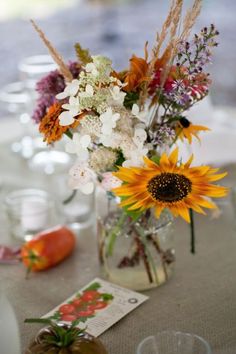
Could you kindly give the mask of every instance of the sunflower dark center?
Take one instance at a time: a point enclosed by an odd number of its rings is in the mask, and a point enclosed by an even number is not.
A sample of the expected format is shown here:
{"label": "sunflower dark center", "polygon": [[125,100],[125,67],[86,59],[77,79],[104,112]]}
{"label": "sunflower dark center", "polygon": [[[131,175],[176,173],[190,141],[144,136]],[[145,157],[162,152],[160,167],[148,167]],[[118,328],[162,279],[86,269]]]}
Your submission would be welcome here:
{"label": "sunflower dark center", "polygon": [[184,117],[181,117],[179,121],[183,128],[188,128],[190,125],[190,121]]}
{"label": "sunflower dark center", "polygon": [[147,185],[147,189],[150,194],[156,201],[167,202],[172,203],[170,202],[175,202],[180,201],[186,197],[191,191],[192,187],[192,183],[188,178],[183,175],[174,173],[162,173],[154,177],[149,181]]}

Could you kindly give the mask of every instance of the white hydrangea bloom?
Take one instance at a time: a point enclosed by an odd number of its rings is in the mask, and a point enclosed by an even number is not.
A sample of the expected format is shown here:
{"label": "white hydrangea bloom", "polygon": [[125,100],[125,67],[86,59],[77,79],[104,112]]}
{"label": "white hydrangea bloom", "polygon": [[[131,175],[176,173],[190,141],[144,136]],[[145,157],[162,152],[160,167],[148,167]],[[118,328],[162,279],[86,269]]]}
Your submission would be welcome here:
{"label": "white hydrangea bloom", "polygon": [[87,73],[91,73],[92,76],[97,77],[98,75],[98,71],[94,63],[90,62],[92,63],[88,63],[85,67],[85,69]]}
{"label": "white hydrangea bloom", "polygon": [[148,109],[145,109],[141,111],[140,110],[139,106],[137,104],[133,104],[132,109],[132,114],[142,122],[146,123],[146,124],[148,123],[148,119],[149,113]]}
{"label": "white hydrangea bloom", "polygon": [[88,148],[91,142],[91,138],[89,135],[85,135],[81,136],[80,134],[74,132],[72,140],[67,143],[65,147],[66,152],[74,154],[77,154],[79,162],[80,161],[85,161],[88,159],[89,155]]}
{"label": "white hydrangea bloom", "polygon": [[131,166],[139,167],[144,165],[143,157],[147,155],[148,151],[148,148],[144,147],[138,147],[138,148],[131,151],[130,154],[130,159],[127,160],[123,162],[122,166],[127,167],[133,167]]}
{"label": "white hydrangea bloom", "polygon": [[147,134],[144,128],[143,127],[138,125],[138,126],[135,127],[134,135],[133,140],[136,146],[140,147],[142,148],[147,138]]}
{"label": "white hydrangea bloom", "polygon": [[81,92],[79,92],[79,96],[82,98],[93,97],[94,93],[94,88],[91,86],[93,85],[87,84],[85,88],[85,91]]}
{"label": "white hydrangea bloom", "polygon": [[106,135],[110,135],[111,134],[113,129],[116,127],[116,123],[119,118],[120,118],[120,114],[118,113],[113,113],[111,107],[109,107],[104,113],[100,115],[100,119],[103,125],[101,130],[102,134]]}
{"label": "white hydrangea bloom", "polygon": [[79,89],[80,85],[80,82],[77,78],[66,84],[65,90],[57,95],[56,96],[57,99],[59,100],[64,99],[70,96],[75,96],[77,93]]}
{"label": "white hydrangea bloom", "polygon": [[121,91],[120,87],[116,85],[117,86],[115,86],[110,90],[113,100],[119,105],[123,105],[124,99],[126,95],[126,93]]}
{"label": "white hydrangea bloom", "polygon": [[94,175],[93,171],[89,168],[86,162],[78,162],[70,169],[69,174],[69,187],[73,189],[79,189],[82,193],[86,194],[90,194],[93,192],[94,188],[94,184],[93,179],[94,181]]}
{"label": "white hydrangea bloom", "polygon": [[75,97],[71,96],[69,100],[69,103],[62,105],[62,109],[63,108],[67,111],[62,112],[59,116],[59,122],[61,126],[67,126],[71,124],[75,121],[74,117],[81,113],[79,100],[78,97]]}

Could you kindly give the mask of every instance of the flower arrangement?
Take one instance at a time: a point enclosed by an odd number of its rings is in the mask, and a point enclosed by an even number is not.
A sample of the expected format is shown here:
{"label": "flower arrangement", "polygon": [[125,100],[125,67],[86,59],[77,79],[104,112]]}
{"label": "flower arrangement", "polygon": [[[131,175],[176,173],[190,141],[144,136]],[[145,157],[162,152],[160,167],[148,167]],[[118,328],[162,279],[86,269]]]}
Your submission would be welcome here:
{"label": "flower arrangement", "polygon": [[213,183],[227,175],[209,166],[191,167],[193,156],[186,162],[181,162],[177,145],[179,139],[191,144],[193,138],[199,139],[199,133],[210,130],[207,127],[193,124],[187,117],[189,109],[207,96],[211,81],[205,67],[211,62],[212,51],[218,44],[216,39],[219,34],[214,25],[204,28],[197,34],[189,38],[191,30],[200,12],[202,0],[196,0],[181,21],[183,0],[173,1],[166,19],[152,49],[148,51],[148,43],[145,44],[143,58],[132,55],[129,68],[119,72],[115,71],[109,58],[99,55],[92,55],[76,43],[75,48],[78,60],[67,65],[34,22],[34,26],[60,68],[42,79],[37,86],[39,94],[38,104],[32,118],[39,124],[39,130],[49,144],[56,142],[66,135],[68,139],[65,148],[67,152],[75,155],[76,162],[69,172],[69,184],[72,189],[78,189],[85,193],[92,193],[96,179],[103,186],[109,196],[119,197],[120,205],[127,217],[136,220],[144,215],[148,216],[147,211],[154,210],[157,219],[164,209],[169,209],[174,216],[180,216],[189,223],[192,219],[192,211],[204,214],[204,208],[215,208],[212,198],[225,196],[228,189]]}

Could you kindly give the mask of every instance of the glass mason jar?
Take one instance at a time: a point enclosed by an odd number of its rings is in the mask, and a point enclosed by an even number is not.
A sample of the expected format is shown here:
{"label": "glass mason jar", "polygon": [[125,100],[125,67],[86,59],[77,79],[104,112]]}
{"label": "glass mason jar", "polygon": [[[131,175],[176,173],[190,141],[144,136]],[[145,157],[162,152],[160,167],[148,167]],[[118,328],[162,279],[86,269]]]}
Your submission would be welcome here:
{"label": "glass mason jar", "polygon": [[169,212],[164,211],[158,220],[150,210],[144,211],[142,215],[135,220],[126,214],[123,209],[119,207],[117,198],[98,187],[96,195],[97,230],[99,258],[103,274],[108,280],[119,285],[135,290],[143,290],[159,286],[168,280],[173,272],[175,257],[175,252],[173,246],[173,218]]}

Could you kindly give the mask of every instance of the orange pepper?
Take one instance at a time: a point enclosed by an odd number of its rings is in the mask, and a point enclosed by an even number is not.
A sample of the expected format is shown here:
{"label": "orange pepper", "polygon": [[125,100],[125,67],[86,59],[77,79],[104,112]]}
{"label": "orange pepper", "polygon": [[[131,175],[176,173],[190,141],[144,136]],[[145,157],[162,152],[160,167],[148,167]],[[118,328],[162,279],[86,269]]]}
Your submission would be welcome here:
{"label": "orange pepper", "polygon": [[21,249],[21,257],[24,265],[27,267],[28,271],[40,271],[48,269],[56,265],[62,261],[71,254],[75,247],[76,241],[75,235],[72,231],[67,228],[63,226],[59,226],[54,228],[50,229],[38,234],[31,240],[23,245]]}

